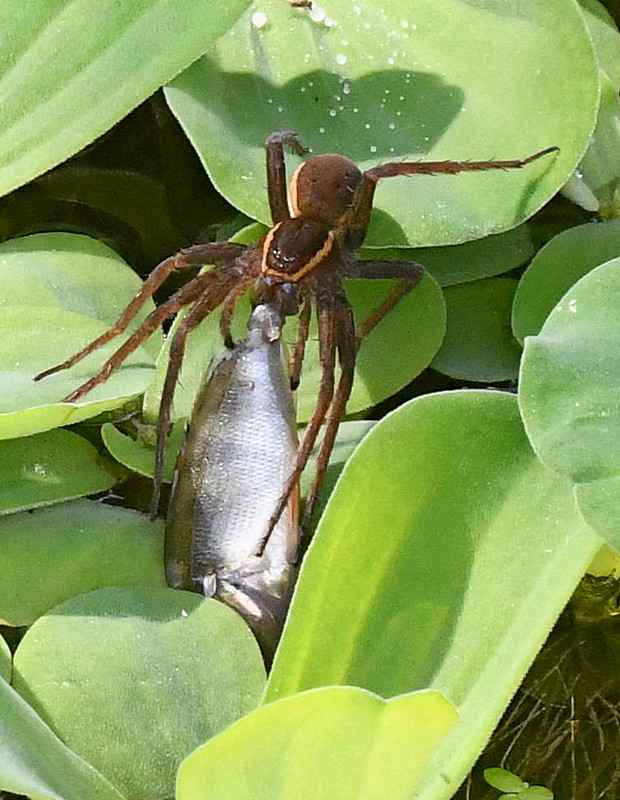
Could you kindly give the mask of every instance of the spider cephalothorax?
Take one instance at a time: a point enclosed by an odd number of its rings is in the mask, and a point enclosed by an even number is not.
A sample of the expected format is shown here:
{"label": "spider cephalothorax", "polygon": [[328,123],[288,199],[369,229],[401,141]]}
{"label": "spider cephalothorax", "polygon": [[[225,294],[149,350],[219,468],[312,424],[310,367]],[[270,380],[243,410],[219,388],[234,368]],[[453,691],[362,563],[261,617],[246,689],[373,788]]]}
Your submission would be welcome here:
{"label": "spider cephalothorax", "polygon": [[[298,166],[287,188],[284,155],[285,145],[301,156],[304,151],[293,133],[273,133],[266,142],[268,192],[273,226],[257,244],[247,247],[229,242],[200,244],[183,250],[159,264],[146,279],[141,289],[110,330],[59,365],[37,375],[36,380],[70,366],[123,331],[140,308],[174,270],[199,265],[214,265],[211,270],[196,276],[153,312],[91,379],[63,399],[73,403],[103,381],[165,320],[186,306],[190,307],[174,335],[160,406],[154,500],[156,511],[173,395],[183,357],[187,336],[209,314],[221,305],[220,329],[226,345],[232,345],[230,326],[236,302],[251,288],[254,302],[280,307],[283,316],[299,312],[298,336],[291,367],[291,386],[298,385],[313,305],[317,314],[321,376],[316,406],[299,449],[295,465],[265,533],[265,541],[282,512],[309,457],[322,423],[327,419],[324,437],[317,459],[315,479],[308,496],[302,525],[308,527],[335,438],[352,387],[358,342],[422,277],[422,266],[412,261],[357,261],[356,254],[366,235],[376,186],[381,178],[404,175],[519,168],[558,148],[550,147],[527,158],[504,161],[392,162],[361,172],[351,160],[336,154],[315,156]],[[357,330],[342,282],[344,278],[399,278],[401,283]],[[336,386],[336,359],[341,372]]]}

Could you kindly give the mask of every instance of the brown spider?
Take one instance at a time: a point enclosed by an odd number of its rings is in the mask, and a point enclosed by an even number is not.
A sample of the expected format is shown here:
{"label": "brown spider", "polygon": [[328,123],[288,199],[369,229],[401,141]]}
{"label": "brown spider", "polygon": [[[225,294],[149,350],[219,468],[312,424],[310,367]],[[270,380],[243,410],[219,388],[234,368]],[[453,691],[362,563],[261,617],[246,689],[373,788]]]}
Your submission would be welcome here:
{"label": "brown spider", "polygon": [[[142,305],[176,269],[213,264],[215,268],[192,279],[153,312],[105,363],[97,374],[63,399],[74,403],[105,380],[162,322],[191,304],[172,341],[159,413],[153,510],[156,514],[173,396],[189,332],[221,304],[220,329],[226,346],[233,346],[230,328],[236,302],[251,288],[254,302],[275,304],[286,314],[299,312],[299,330],[291,368],[291,386],[297,388],[309,329],[312,304],[317,310],[321,375],[317,403],[298,451],[295,466],[271,518],[262,548],[280,517],[310,455],[323,421],[327,420],[324,437],[316,462],[316,473],[307,499],[301,527],[307,531],[337,431],[351,392],[359,340],[423,277],[422,266],[412,261],[358,261],[355,256],[367,232],[376,185],[381,178],[413,174],[455,174],[463,171],[520,168],[559,148],[551,146],[524,159],[475,161],[403,162],[385,163],[362,173],[350,159],[334,154],[316,156],[302,163],[293,174],[287,191],[284,145],[300,155],[305,152],[293,132],[273,133],[266,142],[268,194],[273,226],[257,244],[246,246],[226,242],[204,243],[183,250],[157,265],[112,328],[64,362],[35,376],[35,381],[69,367],[125,330]],[[352,311],[344,290],[343,278],[403,279],[356,332]],[[335,386],[336,353],[341,375]]]}

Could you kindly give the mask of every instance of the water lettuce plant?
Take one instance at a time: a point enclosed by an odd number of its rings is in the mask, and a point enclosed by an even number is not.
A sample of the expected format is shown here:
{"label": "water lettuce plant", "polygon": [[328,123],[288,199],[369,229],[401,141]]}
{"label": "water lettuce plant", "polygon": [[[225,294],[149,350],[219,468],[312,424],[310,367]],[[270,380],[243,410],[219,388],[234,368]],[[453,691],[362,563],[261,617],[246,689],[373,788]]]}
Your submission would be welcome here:
{"label": "water lettuce plant", "polygon": [[[618,226],[620,38],[611,16],[597,0],[390,2],[329,0],[298,8],[282,0],[187,1],[35,0],[17,15],[10,0],[0,0],[0,96],[4,97],[0,143],[0,632],[0,789],[39,800],[184,800],[345,798],[447,800],[456,794],[567,602],[603,545],[618,548],[620,230]],[[361,347],[348,421],[342,425],[321,501],[325,509],[306,553],[282,641],[267,675],[253,636],[233,611],[211,600],[164,587],[162,523],[146,516],[155,415],[168,353],[158,333],[101,386],[73,406],[59,402],[109,356],[111,345],[46,381],[33,384],[33,375],[61,361],[110,326],[157,261],[199,238],[256,238],[268,222],[263,143],[275,130],[293,130],[313,153],[340,152],[365,168],[387,160],[516,158],[555,144],[560,152],[520,171],[395,179],[380,188],[365,251],[367,258],[411,258],[426,264],[427,277],[371,334]],[[216,319],[208,319],[190,340],[174,408],[177,447],[201,375],[220,344]],[[497,770],[486,784],[509,797],[550,797],[545,777]],[[391,282],[350,282],[347,288],[358,320],[388,292]],[[312,337],[297,404],[301,425],[315,402],[319,364]],[[249,306],[241,304],[233,330],[241,335]],[[612,554],[598,570],[606,575],[618,568]]]}

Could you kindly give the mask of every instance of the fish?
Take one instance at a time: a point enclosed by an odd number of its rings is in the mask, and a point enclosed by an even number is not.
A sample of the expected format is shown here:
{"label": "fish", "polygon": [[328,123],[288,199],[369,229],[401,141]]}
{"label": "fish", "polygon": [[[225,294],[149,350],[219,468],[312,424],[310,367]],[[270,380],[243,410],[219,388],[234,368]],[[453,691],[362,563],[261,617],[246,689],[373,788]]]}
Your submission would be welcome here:
{"label": "fish", "polygon": [[298,442],[294,396],[290,386],[287,349],[281,337],[283,318],[280,307],[266,303],[255,306],[249,321],[247,337],[212,361],[198,392],[175,473],[166,527],[166,574],[170,587],[203,592],[204,596],[217,598],[238,612],[254,632],[264,653],[273,653],[285,619],[296,576],[301,535],[298,520],[299,491],[298,487],[267,541],[265,537],[273,511],[294,468]]}

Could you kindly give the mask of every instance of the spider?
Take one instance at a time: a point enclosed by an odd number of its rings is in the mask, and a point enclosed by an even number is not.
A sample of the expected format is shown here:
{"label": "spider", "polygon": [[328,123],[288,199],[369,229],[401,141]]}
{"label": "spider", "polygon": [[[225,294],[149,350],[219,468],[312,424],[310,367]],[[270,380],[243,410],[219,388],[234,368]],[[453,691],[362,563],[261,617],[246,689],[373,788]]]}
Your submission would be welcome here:
{"label": "spider", "polygon": [[[358,261],[356,255],[368,228],[376,186],[382,178],[415,174],[454,174],[464,171],[520,168],[559,148],[549,147],[523,159],[474,161],[393,162],[380,165],[363,172],[348,158],[333,153],[309,158],[296,169],[287,188],[284,147],[301,156],[306,152],[293,132],[277,132],[269,136],[266,143],[268,198],[274,226],[256,244],[248,246],[227,242],[203,243],[182,250],[155,267],[112,328],[59,365],[37,374],[35,381],[71,366],[124,331],[139,309],[174,271],[193,266],[213,265],[212,269],[196,276],[153,311],[104,364],[98,373],[64,398],[64,402],[76,402],[102,382],[167,319],[187,306],[191,306],[174,335],[161,400],[157,431],[156,464],[152,511],[156,515],[174,390],[184,354],[187,336],[208,315],[221,305],[220,331],[227,347],[233,346],[230,328],[236,302],[250,289],[254,303],[272,303],[285,315],[299,313],[298,334],[291,365],[291,387],[298,387],[313,305],[316,309],[321,375],[316,406],[304,434],[292,472],[271,517],[259,556],[289,499],[308,460],[323,422],[327,422],[301,524],[307,532],[338,428],[351,392],[359,342],[423,276],[422,265],[412,261]],[[402,281],[356,330],[351,307],[344,289],[343,278],[396,278]],[[336,386],[336,357],[341,371]]]}

